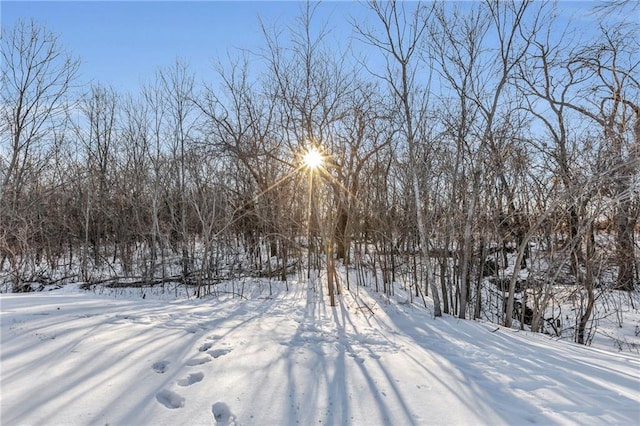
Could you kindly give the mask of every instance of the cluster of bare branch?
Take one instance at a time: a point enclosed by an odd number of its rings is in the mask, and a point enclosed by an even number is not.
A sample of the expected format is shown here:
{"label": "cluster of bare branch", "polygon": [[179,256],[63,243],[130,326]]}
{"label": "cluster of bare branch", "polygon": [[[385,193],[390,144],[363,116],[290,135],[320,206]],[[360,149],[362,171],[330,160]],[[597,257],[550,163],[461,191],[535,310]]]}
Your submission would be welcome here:
{"label": "cluster of bare branch", "polygon": [[[306,264],[308,276],[325,261],[332,290],[352,282],[338,283],[336,260],[355,271],[357,284],[365,284],[364,270],[375,271],[371,277],[382,292],[393,293],[395,285],[409,286],[411,295],[433,297],[436,317],[444,313],[480,318],[489,311],[508,312],[497,319],[510,326],[514,318],[540,331],[558,286],[575,286],[583,300],[576,338],[583,343],[598,287],[610,281],[619,289],[634,291],[639,273],[635,233],[640,212],[640,96],[637,24],[611,25],[601,10],[599,38],[582,39],[570,29],[559,33],[555,4],[533,2],[419,3],[369,2],[370,22],[353,21],[353,46],[366,45],[378,59],[354,61],[352,46],[337,49],[326,26],[318,26],[315,5],[306,3],[297,22],[285,33],[263,26],[265,49],[224,59],[213,71],[215,84],[199,84],[187,65],[180,61],[162,70],[134,96],[96,83],[78,97],[73,87],[79,65],[47,30],[29,22],[2,31],[0,206],[0,270],[16,292],[38,278],[60,276],[87,282],[125,277],[139,284],[175,281],[195,286],[199,295],[236,272],[285,279]],[[319,148],[326,159],[316,171],[303,167],[300,157],[311,144]],[[261,73],[253,75],[250,68],[259,62]]]}

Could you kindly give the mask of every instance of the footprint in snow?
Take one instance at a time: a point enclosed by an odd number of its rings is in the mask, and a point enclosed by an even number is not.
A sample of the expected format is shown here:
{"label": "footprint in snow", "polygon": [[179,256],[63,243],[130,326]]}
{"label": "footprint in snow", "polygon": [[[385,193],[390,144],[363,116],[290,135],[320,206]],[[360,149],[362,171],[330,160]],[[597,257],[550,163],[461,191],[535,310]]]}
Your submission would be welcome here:
{"label": "footprint in snow", "polygon": [[186,365],[190,366],[194,366],[201,365],[203,364],[211,361],[211,358],[207,357],[201,357],[199,358],[194,358],[186,362]]}
{"label": "footprint in snow", "polygon": [[213,358],[217,358],[221,356],[223,356],[231,352],[231,349],[215,349],[213,350],[209,350],[207,353]]}
{"label": "footprint in snow", "polygon": [[222,402],[217,402],[212,405],[212,412],[217,426],[231,426],[236,425],[235,420],[235,416],[231,413],[230,409],[226,403]]}
{"label": "footprint in snow", "polygon": [[186,377],[177,381],[177,384],[184,387],[192,385],[199,382],[203,380],[204,376],[205,375],[201,372],[197,372],[199,373],[193,373]]}
{"label": "footprint in snow", "polygon": [[166,372],[170,363],[169,361],[157,361],[159,362],[155,362],[152,366],[152,369],[157,373],[161,374]]}
{"label": "footprint in snow", "polygon": [[162,390],[156,394],[156,399],[162,404],[166,407],[170,409],[174,409],[183,407],[186,399],[182,397],[178,394],[172,391],[164,389],[166,390]]}
{"label": "footprint in snow", "polygon": [[202,344],[199,349],[199,352],[204,352],[210,349],[213,345],[213,344],[209,342],[205,342],[207,343]]}
{"label": "footprint in snow", "polygon": [[184,329],[188,333],[194,334],[201,330],[201,328],[197,326],[190,326]]}

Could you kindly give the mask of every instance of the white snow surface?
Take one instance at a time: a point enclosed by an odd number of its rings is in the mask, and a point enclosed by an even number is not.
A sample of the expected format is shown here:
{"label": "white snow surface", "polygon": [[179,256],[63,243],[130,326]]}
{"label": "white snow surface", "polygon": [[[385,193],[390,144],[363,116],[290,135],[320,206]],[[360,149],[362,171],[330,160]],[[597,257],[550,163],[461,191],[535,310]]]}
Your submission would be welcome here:
{"label": "white snow surface", "polygon": [[430,310],[389,299],[365,289],[339,296],[337,306],[331,308],[318,286],[315,290],[306,283],[289,283],[289,291],[277,287],[273,296],[257,295],[247,300],[229,297],[171,301],[129,296],[99,295],[72,287],[48,292],[0,295],[1,342],[0,421],[2,425],[392,425],[514,425],[528,424],[623,425],[640,424],[640,357],[557,341],[548,337],[450,317],[434,318]]}

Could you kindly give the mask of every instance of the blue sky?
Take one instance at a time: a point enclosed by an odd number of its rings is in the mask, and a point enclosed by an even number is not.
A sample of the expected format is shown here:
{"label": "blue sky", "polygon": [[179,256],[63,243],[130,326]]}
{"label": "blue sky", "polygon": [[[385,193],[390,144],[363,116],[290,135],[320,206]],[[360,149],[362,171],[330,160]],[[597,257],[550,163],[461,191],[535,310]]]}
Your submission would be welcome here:
{"label": "blue sky", "polygon": [[[158,68],[169,65],[178,57],[184,59],[200,79],[211,73],[213,59],[225,57],[227,51],[235,48],[256,49],[263,44],[263,38],[258,17],[269,26],[275,25],[279,27],[292,23],[299,14],[303,2],[287,1],[201,1],[192,2],[170,1],[65,1],[4,1],[0,3],[2,26],[12,26],[18,18],[34,18],[60,37],[62,44],[74,55],[82,59],[81,76],[84,81],[93,80],[112,85],[116,88],[135,91],[141,81],[151,79]],[[331,25],[346,26],[349,13],[357,8],[355,2],[334,2],[323,4],[319,10],[321,19],[330,19]]]}
{"label": "blue sky", "polygon": [[[256,50],[263,44],[264,39],[259,24],[258,16],[269,26],[281,28],[293,24],[305,3],[298,1],[197,1],[193,2],[173,1],[4,1],[0,1],[0,15],[3,26],[12,26],[18,18],[35,19],[59,36],[64,46],[82,61],[81,78],[84,83],[92,80],[112,85],[119,90],[137,91],[140,82],[151,80],[157,68],[169,65],[178,57],[184,59],[200,79],[212,78],[213,59],[225,57],[227,51],[236,48]],[[350,33],[349,18],[366,12],[366,8],[353,1],[334,1],[323,2],[318,11],[319,23],[328,22],[338,43]],[[574,2],[562,2],[568,13],[582,15],[594,3]],[[591,26],[586,20],[585,31]]]}

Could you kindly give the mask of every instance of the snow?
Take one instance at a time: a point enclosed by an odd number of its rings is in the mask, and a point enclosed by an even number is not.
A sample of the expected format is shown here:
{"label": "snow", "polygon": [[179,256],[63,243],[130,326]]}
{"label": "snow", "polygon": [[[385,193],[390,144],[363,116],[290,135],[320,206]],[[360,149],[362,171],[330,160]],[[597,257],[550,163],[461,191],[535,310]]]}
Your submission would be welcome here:
{"label": "snow", "polygon": [[364,288],[338,296],[338,305],[330,308],[320,286],[289,282],[289,292],[274,283],[272,295],[258,291],[246,300],[230,297],[170,300],[126,294],[98,294],[71,287],[48,292],[0,295],[1,318],[1,425],[69,424],[74,425],[287,425],[291,424],[368,425],[567,424],[640,424],[640,355],[620,353],[554,340],[547,336],[498,327],[489,323],[459,320],[450,316],[434,319],[430,310],[385,298]]}

